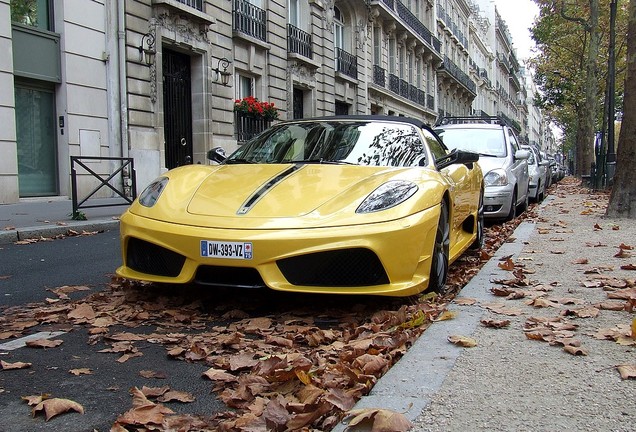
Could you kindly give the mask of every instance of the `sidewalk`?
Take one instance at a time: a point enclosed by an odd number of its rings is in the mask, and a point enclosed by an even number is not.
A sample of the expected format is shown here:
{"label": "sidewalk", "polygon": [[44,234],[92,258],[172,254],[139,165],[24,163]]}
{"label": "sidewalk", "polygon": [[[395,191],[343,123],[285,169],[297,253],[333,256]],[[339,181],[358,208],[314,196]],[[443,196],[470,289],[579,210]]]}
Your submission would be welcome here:
{"label": "sidewalk", "polygon": [[97,231],[118,229],[120,215],[127,209],[128,205],[120,198],[93,199],[84,205],[107,205],[118,204],[113,206],[82,209],[78,210],[85,215],[87,220],[83,221],[76,221],[71,218],[73,207],[72,200],[67,197],[50,197],[22,199],[19,203],[11,204],[0,204],[0,245],[26,239],[64,235],[70,230],[77,231]]}
{"label": "sidewalk", "polygon": [[[627,269],[636,267],[636,244],[636,220],[609,220],[603,217],[607,196],[592,194],[568,179],[554,187],[549,198],[538,208],[536,220],[527,220],[518,226],[510,243],[505,244],[460,293],[450,309],[458,313],[454,319],[433,323],[402,358],[353,409],[384,408],[404,414],[414,425],[413,431],[634,431],[635,379],[621,379],[617,365],[631,365],[636,376],[636,340],[632,339],[630,326],[635,314],[626,310],[630,298],[636,302],[636,272]],[[450,336],[470,336],[478,345],[472,348],[462,348],[448,342]],[[485,326],[484,319],[500,324],[502,328]],[[572,345],[571,353],[565,351],[563,343]],[[506,270],[506,263],[514,265],[514,271]],[[499,295],[493,295],[492,288],[498,288]]]}

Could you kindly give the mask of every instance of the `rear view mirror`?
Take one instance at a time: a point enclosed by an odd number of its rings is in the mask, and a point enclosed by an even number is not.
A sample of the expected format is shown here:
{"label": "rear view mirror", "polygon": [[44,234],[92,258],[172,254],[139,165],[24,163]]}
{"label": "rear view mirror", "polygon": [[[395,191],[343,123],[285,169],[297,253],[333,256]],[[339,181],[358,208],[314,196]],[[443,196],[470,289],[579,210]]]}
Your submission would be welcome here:
{"label": "rear view mirror", "polygon": [[438,169],[442,169],[454,164],[464,164],[471,167],[472,163],[479,161],[479,154],[467,151],[455,149],[452,152],[436,161],[436,165]]}
{"label": "rear view mirror", "polygon": [[218,163],[222,163],[226,158],[226,154],[224,149],[221,147],[216,147],[208,151],[208,159]]}
{"label": "rear view mirror", "polygon": [[515,159],[519,160],[528,159],[530,156],[530,152],[527,150],[517,150],[514,155]]}

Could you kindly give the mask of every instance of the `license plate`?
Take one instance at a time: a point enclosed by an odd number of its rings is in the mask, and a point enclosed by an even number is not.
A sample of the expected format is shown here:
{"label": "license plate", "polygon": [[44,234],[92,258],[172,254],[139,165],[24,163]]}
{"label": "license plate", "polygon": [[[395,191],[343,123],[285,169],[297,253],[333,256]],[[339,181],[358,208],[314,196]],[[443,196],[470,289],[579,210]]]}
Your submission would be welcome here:
{"label": "license plate", "polygon": [[233,259],[252,259],[253,251],[251,242],[228,242],[208,240],[200,240],[201,247],[200,249],[202,257]]}

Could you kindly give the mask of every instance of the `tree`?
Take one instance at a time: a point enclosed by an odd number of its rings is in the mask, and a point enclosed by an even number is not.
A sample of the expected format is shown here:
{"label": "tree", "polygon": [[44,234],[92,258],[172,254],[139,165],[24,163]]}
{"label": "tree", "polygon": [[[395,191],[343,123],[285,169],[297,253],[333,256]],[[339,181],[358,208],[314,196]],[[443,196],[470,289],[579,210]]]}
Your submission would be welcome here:
{"label": "tree", "polygon": [[[564,131],[564,146],[574,150],[576,163],[575,174],[580,175],[589,173],[591,163],[594,159],[593,148],[594,133],[601,128],[607,77],[608,39],[609,8],[610,0],[534,0],[540,8],[540,14],[531,31],[539,52],[531,61],[536,71],[535,80],[542,93],[536,99],[546,115]],[[617,17],[616,76],[621,77],[624,72],[624,63],[626,24],[626,8],[622,6]],[[621,94],[620,85],[616,93]]]}
{"label": "tree", "polygon": [[625,84],[623,119],[618,143],[616,173],[606,214],[611,217],[622,217],[636,219],[636,82],[636,0],[630,0],[629,5],[627,47],[627,68]]}

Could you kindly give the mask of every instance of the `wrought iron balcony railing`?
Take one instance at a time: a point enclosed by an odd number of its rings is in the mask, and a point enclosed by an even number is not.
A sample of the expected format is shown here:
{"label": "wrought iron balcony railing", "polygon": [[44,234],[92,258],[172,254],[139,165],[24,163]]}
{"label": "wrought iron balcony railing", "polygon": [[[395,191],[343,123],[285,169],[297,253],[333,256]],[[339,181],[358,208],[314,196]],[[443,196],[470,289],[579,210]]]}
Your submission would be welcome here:
{"label": "wrought iron balcony railing", "polygon": [[237,140],[239,143],[247,141],[261,133],[271,125],[271,120],[267,120],[261,117],[254,117],[241,112],[235,112],[235,133]]}
{"label": "wrought iron balcony railing", "polygon": [[176,0],[177,2],[201,11],[203,11],[203,0]]}
{"label": "wrought iron balcony railing", "polygon": [[358,61],[357,57],[345,51],[340,48],[335,48],[336,66],[336,70],[341,73],[357,80],[358,76]]}
{"label": "wrought iron balcony railing", "polygon": [[299,54],[312,60],[313,56],[312,38],[310,34],[298,28],[291,24],[288,24],[288,53],[294,53]]}
{"label": "wrought iron balcony railing", "polygon": [[374,84],[376,84],[381,87],[385,87],[386,85],[386,71],[378,65],[374,65],[373,68],[373,80]]}
{"label": "wrought iron balcony railing", "polygon": [[233,30],[237,31],[260,40],[266,42],[266,35],[267,11],[255,6],[248,1],[244,0],[233,0]]}

